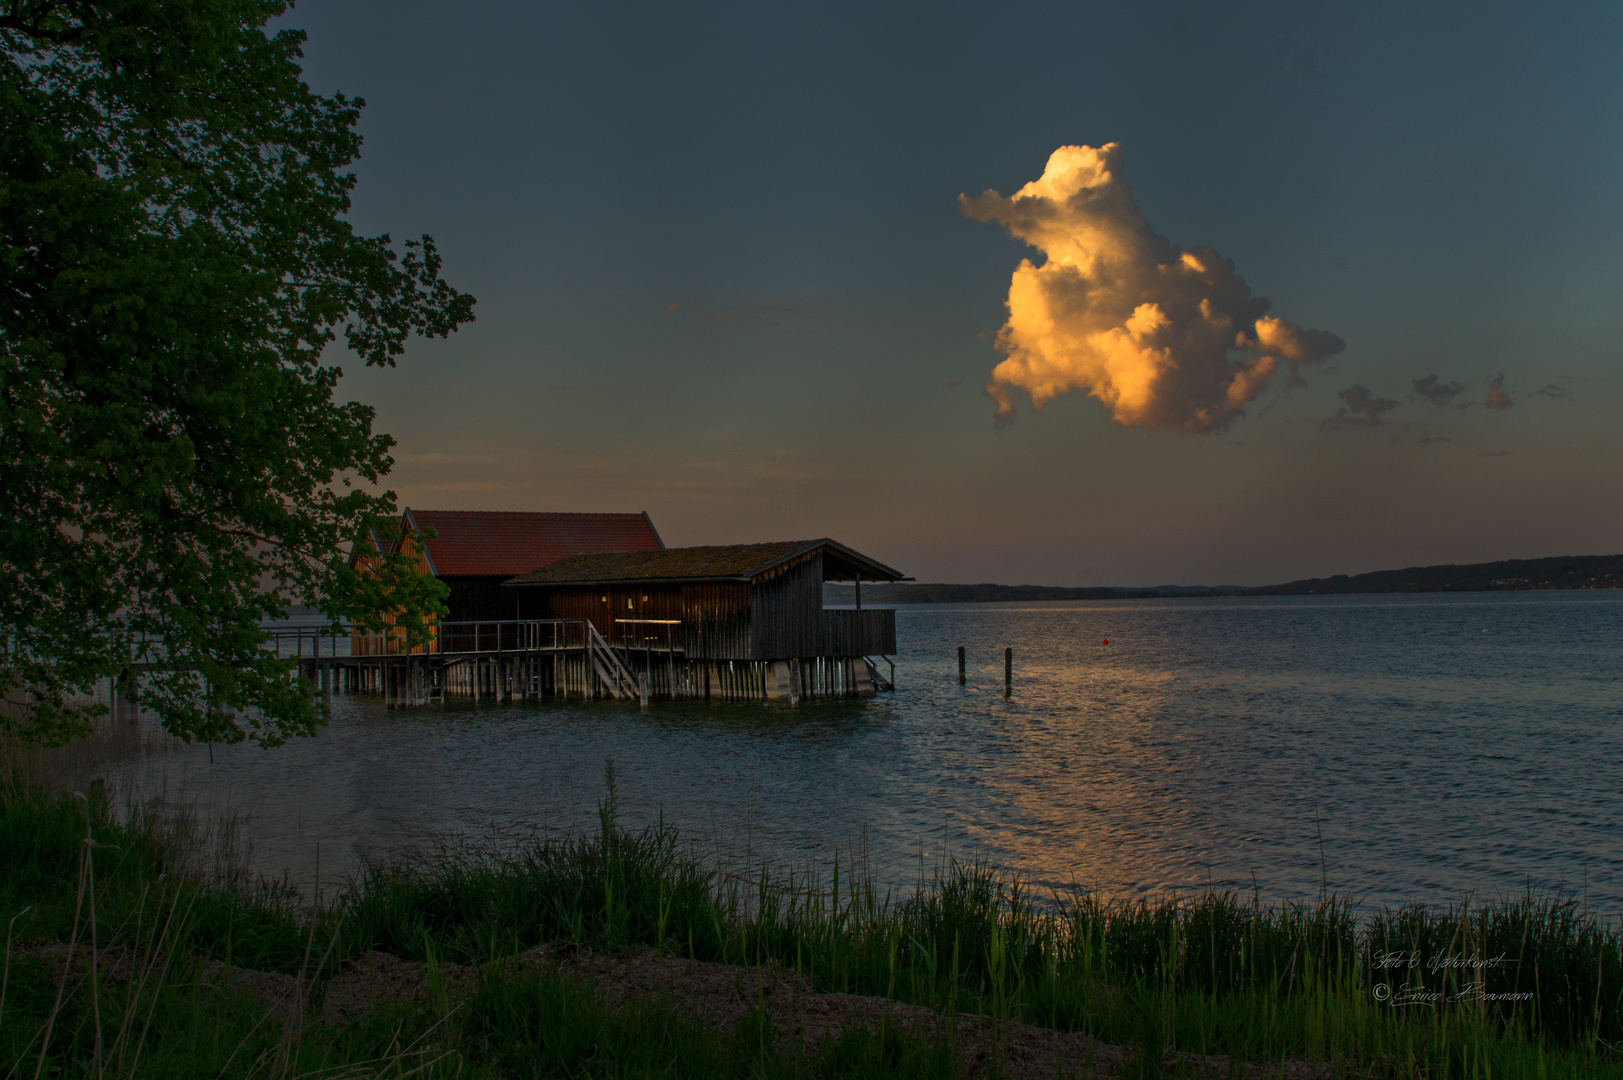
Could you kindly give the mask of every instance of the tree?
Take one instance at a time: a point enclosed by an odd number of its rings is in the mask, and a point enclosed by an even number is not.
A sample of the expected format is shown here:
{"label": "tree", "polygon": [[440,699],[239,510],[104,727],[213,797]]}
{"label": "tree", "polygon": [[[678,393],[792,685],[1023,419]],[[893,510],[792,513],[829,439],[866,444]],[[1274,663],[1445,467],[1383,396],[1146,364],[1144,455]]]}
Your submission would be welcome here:
{"label": "tree", "polygon": [[0,10],[0,292],[0,691],[28,694],[33,709],[0,721],[13,736],[58,743],[83,730],[92,714],[63,702],[142,660],[155,664],[142,679],[143,703],[185,739],[274,743],[317,726],[308,690],[267,649],[259,623],[297,601],[377,626],[381,587],[397,621],[434,613],[443,594],[438,583],[390,564],[365,581],[345,564],[346,548],[395,515],[393,495],[375,489],[392,464],[389,437],[372,431],[373,409],[333,398],[342,370],[324,358],[339,334],[364,364],[392,366],[411,335],[445,336],[472,318],[473,299],[446,284],[430,237],[394,246],[389,236],[359,237],[345,219],[355,178],[345,169],[358,156],[360,99],[318,96],[300,81],[302,32],[264,30],[287,6],[273,0],[13,0]]}

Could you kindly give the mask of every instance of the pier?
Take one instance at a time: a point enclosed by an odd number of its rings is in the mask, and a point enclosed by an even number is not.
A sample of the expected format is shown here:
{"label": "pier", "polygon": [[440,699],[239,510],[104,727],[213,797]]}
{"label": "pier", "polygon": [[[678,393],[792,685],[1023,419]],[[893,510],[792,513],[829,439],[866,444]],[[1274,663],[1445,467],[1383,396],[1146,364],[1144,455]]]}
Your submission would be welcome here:
{"label": "pier", "polygon": [[613,640],[604,637],[589,618],[443,622],[423,640],[413,640],[404,634],[355,634],[345,638],[306,629],[270,631],[270,642],[279,654],[297,661],[297,670],[324,698],[336,693],[381,693],[388,707],[422,706],[455,697],[502,702],[568,697],[647,701],[661,699],[798,701],[803,698],[863,696],[894,688],[894,663],[887,657],[812,657],[783,660],[711,659],[688,656],[680,619],[618,619],[613,622]]}

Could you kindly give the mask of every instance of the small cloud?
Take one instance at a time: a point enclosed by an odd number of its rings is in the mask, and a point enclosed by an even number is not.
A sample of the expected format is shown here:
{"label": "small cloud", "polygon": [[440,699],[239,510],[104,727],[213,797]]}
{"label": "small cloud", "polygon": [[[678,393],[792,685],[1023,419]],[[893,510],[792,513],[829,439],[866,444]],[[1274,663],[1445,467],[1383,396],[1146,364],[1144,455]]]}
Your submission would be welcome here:
{"label": "small cloud", "polygon": [[1556,384],[1548,384],[1533,392],[1533,396],[1543,396],[1558,399],[1564,398],[1568,395],[1566,389]]}
{"label": "small cloud", "polygon": [[1503,451],[1484,452],[1477,455],[1482,458],[1489,458],[1508,457],[1512,455],[1511,451]]}
{"label": "small cloud", "polygon": [[949,387],[957,387],[962,385],[962,379],[955,379],[950,381],[946,385]]}
{"label": "small cloud", "polygon": [[1447,437],[1437,436],[1431,436],[1429,432],[1424,434],[1418,441],[1419,444],[1440,443],[1445,443],[1450,441]]}
{"label": "small cloud", "polygon": [[1463,390],[1464,386],[1457,382],[1440,383],[1438,376],[1434,373],[1419,379],[1415,379],[1412,383],[1415,393],[1435,406],[1445,406],[1452,402]]}
{"label": "small cloud", "polygon": [[1509,408],[1513,405],[1512,400],[1503,387],[1504,377],[1501,373],[1493,378],[1489,384],[1487,396],[1483,404],[1485,408],[1497,411],[1502,411]]}
{"label": "small cloud", "polygon": [[1366,387],[1360,384],[1354,384],[1336,394],[1345,404],[1334,417],[1327,419],[1322,426],[1326,429],[1348,426],[1377,426],[1382,423],[1381,416],[1397,406],[1397,401],[1378,397]]}
{"label": "small cloud", "polygon": [[771,298],[749,307],[705,315],[706,320],[729,323],[766,332],[783,331],[793,333],[799,331],[804,320],[811,318],[822,318],[826,313],[826,303],[824,310],[809,309],[783,298]]}
{"label": "small cloud", "polygon": [[665,310],[672,312],[676,312],[680,310],[680,303],[669,303],[665,306]]}

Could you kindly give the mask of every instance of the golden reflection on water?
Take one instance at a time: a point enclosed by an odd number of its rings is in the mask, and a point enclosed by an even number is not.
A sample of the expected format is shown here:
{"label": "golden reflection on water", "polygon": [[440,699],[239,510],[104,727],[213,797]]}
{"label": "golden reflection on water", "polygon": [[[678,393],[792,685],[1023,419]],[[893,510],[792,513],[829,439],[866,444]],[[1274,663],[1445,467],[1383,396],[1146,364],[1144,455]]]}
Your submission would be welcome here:
{"label": "golden reflection on water", "polygon": [[1019,811],[1020,828],[978,830],[974,846],[1007,850],[1009,862],[1052,884],[1063,882],[1072,888],[1153,888],[1167,880],[1166,867],[1157,864],[1163,831],[1176,827],[1181,808],[1157,787],[1153,762],[1141,760],[1159,714],[1172,700],[1177,674],[1165,671],[1149,671],[1130,663],[1114,661],[1098,665],[1042,666],[1025,672],[1021,694],[1033,695],[1035,683],[1048,690],[1032,707],[1013,714],[1003,723],[1012,760],[991,782],[1000,799]]}

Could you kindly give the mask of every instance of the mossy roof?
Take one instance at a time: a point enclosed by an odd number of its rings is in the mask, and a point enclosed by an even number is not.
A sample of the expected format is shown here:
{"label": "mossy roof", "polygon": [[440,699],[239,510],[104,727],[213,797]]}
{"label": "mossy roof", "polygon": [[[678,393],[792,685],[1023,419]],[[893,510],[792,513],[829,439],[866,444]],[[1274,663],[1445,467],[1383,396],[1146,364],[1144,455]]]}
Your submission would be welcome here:
{"label": "mossy roof", "polygon": [[784,563],[822,550],[824,557],[824,580],[842,581],[855,579],[891,581],[908,580],[899,572],[827,538],[815,540],[787,541],[737,545],[718,545],[577,555],[564,558],[509,580],[507,586],[527,586],[609,584],[621,582],[748,581]]}

